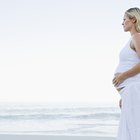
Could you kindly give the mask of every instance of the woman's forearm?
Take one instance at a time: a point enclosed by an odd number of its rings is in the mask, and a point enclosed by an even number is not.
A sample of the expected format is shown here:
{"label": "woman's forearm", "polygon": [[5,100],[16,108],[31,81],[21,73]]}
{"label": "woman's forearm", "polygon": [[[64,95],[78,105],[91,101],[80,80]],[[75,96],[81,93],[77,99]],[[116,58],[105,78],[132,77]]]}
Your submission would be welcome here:
{"label": "woman's forearm", "polygon": [[128,78],[136,75],[136,74],[140,73],[140,63],[137,64],[132,68],[127,71],[126,70],[123,74],[125,78]]}

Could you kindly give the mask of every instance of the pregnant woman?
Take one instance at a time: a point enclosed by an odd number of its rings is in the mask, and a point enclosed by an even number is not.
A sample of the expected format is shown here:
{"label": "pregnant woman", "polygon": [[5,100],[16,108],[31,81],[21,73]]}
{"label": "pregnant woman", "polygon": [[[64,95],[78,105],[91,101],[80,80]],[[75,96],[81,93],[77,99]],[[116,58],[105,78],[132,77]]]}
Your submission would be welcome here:
{"label": "pregnant woman", "polygon": [[119,58],[119,64],[117,68],[116,69],[115,74],[113,79],[113,83],[116,88],[118,91],[121,97],[120,103],[121,109],[121,114],[119,127],[117,140],[140,140],[140,9],[136,7],[129,9],[125,12],[122,25],[125,32],[130,32],[130,38],[122,50],[121,50]]}

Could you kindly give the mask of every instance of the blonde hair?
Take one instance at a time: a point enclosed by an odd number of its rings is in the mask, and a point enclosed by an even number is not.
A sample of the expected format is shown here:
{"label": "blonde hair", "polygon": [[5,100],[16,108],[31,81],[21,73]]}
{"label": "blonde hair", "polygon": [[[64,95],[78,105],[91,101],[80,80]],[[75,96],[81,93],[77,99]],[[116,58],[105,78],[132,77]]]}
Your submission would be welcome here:
{"label": "blonde hair", "polygon": [[125,14],[129,19],[134,19],[136,24],[135,23],[136,27],[135,27],[137,32],[140,32],[140,9],[136,7],[133,8],[131,8],[126,11]]}

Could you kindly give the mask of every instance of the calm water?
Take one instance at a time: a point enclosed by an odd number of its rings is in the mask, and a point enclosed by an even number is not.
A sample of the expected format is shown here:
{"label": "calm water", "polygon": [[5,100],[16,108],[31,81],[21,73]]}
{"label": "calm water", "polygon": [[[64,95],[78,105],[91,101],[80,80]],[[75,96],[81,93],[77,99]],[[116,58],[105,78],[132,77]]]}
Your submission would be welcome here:
{"label": "calm water", "polygon": [[31,134],[36,134],[57,135],[73,135],[106,136],[116,136],[117,131],[118,127],[118,123],[120,114],[120,111],[118,107],[109,106],[103,105],[88,105],[80,104],[76,105],[72,104],[67,105],[62,103],[61,105],[57,104],[53,103],[55,104],[0,104],[0,133],[3,134],[24,134],[22,133]]}

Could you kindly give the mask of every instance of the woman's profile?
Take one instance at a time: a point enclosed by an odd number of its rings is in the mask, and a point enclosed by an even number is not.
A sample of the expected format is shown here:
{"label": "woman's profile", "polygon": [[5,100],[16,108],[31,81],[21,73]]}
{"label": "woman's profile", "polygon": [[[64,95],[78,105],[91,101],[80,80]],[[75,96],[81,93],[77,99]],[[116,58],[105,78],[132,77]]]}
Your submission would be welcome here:
{"label": "woman's profile", "polygon": [[125,32],[129,32],[130,33],[130,37],[128,41],[124,47],[121,51],[119,57],[119,64],[116,69],[114,74],[113,83],[116,88],[118,91],[121,97],[120,104],[121,109],[121,113],[119,127],[118,133],[117,140],[140,140],[140,9],[136,7],[127,10],[124,14],[123,21],[122,25]]}

